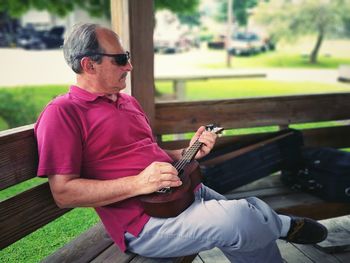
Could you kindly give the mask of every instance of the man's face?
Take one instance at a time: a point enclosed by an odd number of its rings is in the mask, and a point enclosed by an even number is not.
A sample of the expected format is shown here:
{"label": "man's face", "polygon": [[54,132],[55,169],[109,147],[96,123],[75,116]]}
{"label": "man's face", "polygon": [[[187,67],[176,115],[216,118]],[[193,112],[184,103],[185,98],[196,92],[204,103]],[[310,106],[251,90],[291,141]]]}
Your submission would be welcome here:
{"label": "man's face", "polygon": [[[129,60],[125,66],[118,65],[112,57],[104,56],[103,55],[101,64],[94,63],[94,67],[96,68],[96,80],[98,84],[98,92],[109,94],[117,93],[126,87],[126,77],[128,73],[132,70],[132,66]],[[109,54],[121,54],[126,53],[122,46],[117,36],[114,32],[104,29],[98,29],[96,32],[97,36],[100,46],[104,49],[104,53]]]}

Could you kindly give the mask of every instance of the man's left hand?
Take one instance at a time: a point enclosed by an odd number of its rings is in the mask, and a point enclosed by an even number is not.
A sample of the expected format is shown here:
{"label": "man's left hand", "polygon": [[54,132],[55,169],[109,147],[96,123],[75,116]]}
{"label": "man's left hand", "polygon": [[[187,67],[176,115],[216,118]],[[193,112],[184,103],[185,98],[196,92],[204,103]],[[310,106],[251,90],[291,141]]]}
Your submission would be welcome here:
{"label": "man's left hand", "polygon": [[199,159],[204,157],[205,156],[211,151],[215,144],[217,137],[218,137],[217,134],[205,130],[205,126],[201,126],[192,138],[190,142],[190,147],[198,138],[199,142],[203,143],[202,147],[200,149],[197,154],[196,153],[195,159]]}

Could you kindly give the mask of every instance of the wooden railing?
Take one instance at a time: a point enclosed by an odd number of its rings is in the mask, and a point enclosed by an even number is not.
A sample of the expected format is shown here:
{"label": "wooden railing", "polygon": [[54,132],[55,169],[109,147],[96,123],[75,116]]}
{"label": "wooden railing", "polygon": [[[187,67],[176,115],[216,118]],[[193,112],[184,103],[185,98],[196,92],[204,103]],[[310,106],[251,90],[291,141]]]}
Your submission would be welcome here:
{"label": "wooden railing", "polygon": [[[350,93],[336,93],[332,94],[303,95],[291,96],[238,99],[205,101],[156,103],[155,125],[154,130],[157,135],[164,134],[169,134],[190,132],[194,131],[201,125],[214,122],[228,129],[274,126],[285,128],[292,124],[298,124],[315,122],[336,121],[344,121],[342,126],[319,128],[315,129],[303,130],[306,145],[315,146],[350,147],[350,127],[346,122],[350,117]],[[172,148],[176,143],[172,142],[162,143]],[[248,136],[235,136],[232,140],[239,140]],[[223,140],[230,140],[229,138],[223,138]],[[248,137],[255,136],[250,134]]]}

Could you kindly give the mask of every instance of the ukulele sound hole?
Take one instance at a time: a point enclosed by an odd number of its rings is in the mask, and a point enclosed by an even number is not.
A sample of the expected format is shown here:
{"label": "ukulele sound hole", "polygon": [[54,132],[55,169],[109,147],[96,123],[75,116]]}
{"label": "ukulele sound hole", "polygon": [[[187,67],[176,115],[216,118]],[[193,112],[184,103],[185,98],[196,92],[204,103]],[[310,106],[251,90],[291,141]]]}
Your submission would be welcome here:
{"label": "ukulele sound hole", "polygon": [[162,194],[170,193],[171,192],[171,188],[170,187],[167,187],[163,188],[155,192]]}

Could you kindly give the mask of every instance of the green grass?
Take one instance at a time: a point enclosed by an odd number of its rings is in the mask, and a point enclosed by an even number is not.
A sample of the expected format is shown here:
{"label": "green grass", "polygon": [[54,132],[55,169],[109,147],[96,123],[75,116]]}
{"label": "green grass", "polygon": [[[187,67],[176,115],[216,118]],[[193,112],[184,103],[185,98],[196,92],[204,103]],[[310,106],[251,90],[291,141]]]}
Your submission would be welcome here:
{"label": "green grass", "polygon": [[[316,69],[323,68],[337,68],[341,64],[350,64],[350,57],[331,57],[323,55],[319,55],[318,63],[314,64],[310,64],[307,56],[304,56],[300,54],[294,54],[289,52],[281,51],[269,51],[269,52],[247,57],[248,56],[238,56],[240,57],[233,56],[231,60],[232,66],[234,68],[312,68]],[[226,66],[224,59],[222,62],[214,63],[206,63],[201,65],[202,68],[216,69],[225,68]]]}
{"label": "green grass", "polygon": [[47,182],[47,179],[39,178],[33,178],[23,182],[10,187],[0,191],[0,202],[7,199],[27,190],[43,183]]}
{"label": "green grass", "polygon": [[[35,122],[40,113],[47,103],[55,97],[68,91],[68,85],[46,85],[44,86],[29,86],[7,87],[0,87],[0,93],[2,92],[13,95],[13,97],[16,99],[12,101],[0,101],[5,108],[9,109],[10,107],[15,108],[11,105],[17,105],[23,104],[22,110],[18,110],[17,112],[13,112],[13,116],[22,116],[20,121],[16,121],[17,126],[27,125]],[[6,122],[6,110],[3,116],[0,110],[0,131],[6,129],[13,128],[14,124],[10,125]],[[30,102],[30,107],[27,106],[27,102]],[[29,97],[30,101],[27,101]]]}
{"label": "green grass", "polygon": [[99,219],[93,209],[87,208],[76,208],[47,225],[39,229],[31,234],[8,247],[0,251],[0,258],[2,263],[34,263],[38,262],[58,249],[98,222]]}
{"label": "green grass", "polygon": [[0,93],[2,91],[1,90],[5,90],[9,91],[15,95],[20,97],[23,92],[30,92],[36,107],[38,109],[39,113],[45,105],[51,100],[55,97],[61,94],[63,94],[67,92],[69,88],[69,86],[65,85],[44,85],[40,86],[28,86],[6,87],[0,87]]}
{"label": "green grass", "polygon": [[[324,84],[309,82],[290,82],[272,81],[261,79],[211,79],[213,80],[201,81],[190,81],[186,82],[186,98],[190,100],[217,99],[238,98],[272,96],[278,96],[302,94],[311,94],[337,92],[350,92],[350,86],[339,84]],[[157,91],[162,94],[171,94],[173,91],[171,82],[157,82],[156,87]]]}

